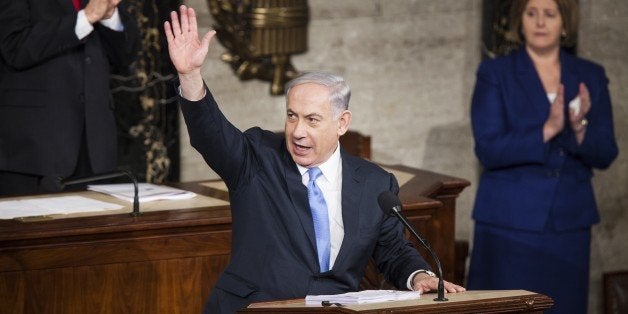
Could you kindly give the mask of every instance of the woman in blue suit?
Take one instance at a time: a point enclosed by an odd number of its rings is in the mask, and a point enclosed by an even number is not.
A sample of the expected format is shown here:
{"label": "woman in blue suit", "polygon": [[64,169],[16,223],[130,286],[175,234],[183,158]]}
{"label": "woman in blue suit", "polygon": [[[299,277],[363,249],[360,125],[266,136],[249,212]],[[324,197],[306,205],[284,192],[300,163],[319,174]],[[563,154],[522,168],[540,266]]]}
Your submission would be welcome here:
{"label": "woman in blue suit", "polygon": [[553,298],[555,303],[552,313],[587,313],[591,226],[600,221],[591,184],[592,168],[606,169],[618,154],[614,133],[610,99],[607,86],[608,80],[601,66],[566,53],[561,47],[573,44],[577,33],[578,9],[574,0],[517,0],[512,4],[511,27],[515,38],[521,45],[519,50],[507,56],[485,61],[479,66],[471,111],[476,154],[484,169],[480,181],[473,213],[475,232],[467,289],[524,289],[545,294]]}

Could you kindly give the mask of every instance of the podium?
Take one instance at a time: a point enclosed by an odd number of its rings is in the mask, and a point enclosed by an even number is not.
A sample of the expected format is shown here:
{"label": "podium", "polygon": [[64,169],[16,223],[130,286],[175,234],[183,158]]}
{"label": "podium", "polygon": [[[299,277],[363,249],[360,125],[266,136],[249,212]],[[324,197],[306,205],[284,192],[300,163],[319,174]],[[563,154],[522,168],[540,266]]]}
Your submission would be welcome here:
{"label": "podium", "polygon": [[355,313],[384,314],[410,313],[541,313],[553,306],[553,300],[545,295],[523,290],[495,290],[493,291],[468,291],[460,293],[451,293],[446,295],[449,301],[443,302],[433,301],[433,293],[423,294],[420,299],[412,300],[354,305],[333,306],[305,305],[304,299],[272,302],[255,303],[237,313],[297,313],[304,314],[309,313],[313,314],[320,313]]}
{"label": "podium", "polygon": [[[218,277],[228,264],[231,251],[231,218],[227,192],[213,187],[212,182],[188,182],[171,185],[195,192],[200,196],[186,201],[159,201],[142,204],[140,217],[130,217],[131,204],[127,203],[124,209],[99,215],[69,216],[0,220],[0,313],[200,313],[203,305]],[[389,166],[390,171],[395,171],[401,186],[399,195],[404,207],[404,212],[416,229],[428,239],[443,263],[445,278],[452,281],[454,274],[455,201],[458,195],[470,183],[465,180],[419,169],[402,166]],[[367,270],[361,289],[386,289],[382,276],[372,268]],[[65,194],[79,195],[108,202],[123,202],[112,197],[88,191]]]}

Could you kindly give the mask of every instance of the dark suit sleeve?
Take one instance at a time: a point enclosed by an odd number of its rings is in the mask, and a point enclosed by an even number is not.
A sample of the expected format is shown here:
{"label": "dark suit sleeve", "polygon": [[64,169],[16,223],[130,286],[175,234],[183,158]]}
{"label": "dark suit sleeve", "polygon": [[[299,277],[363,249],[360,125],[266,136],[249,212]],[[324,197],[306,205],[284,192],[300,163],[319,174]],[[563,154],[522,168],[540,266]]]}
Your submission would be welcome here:
{"label": "dark suit sleeve", "polygon": [[[472,100],[471,113],[472,125],[475,142],[475,150],[479,160],[486,169],[495,169],[533,163],[542,164],[545,160],[548,152],[549,146],[543,143],[542,124],[521,126],[517,125],[509,125],[506,118],[508,109],[508,100],[510,96],[507,90],[502,86],[498,66],[494,63],[483,62],[478,69],[477,78]],[[507,72],[514,73],[514,69]]]}
{"label": "dark suit sleeve", "polygon": [[[407,290],[407,281],[410,275],[415,271],[421,269],[431,269],[411,243],[404,238],[404,227],[396,217],[392,216],[386,216],[380,229],[380,232],[373,256],[378,269],[388,281],[392,283],[399,289]],[[390,191],[397,194],[399,190],[398,184],[394,176],[390,173]]]}
{"label": "dark suit sleeve", "polygon": [[180,102],[183,115],[188,130],[191,145],[201,154],[209,166],[224,180],[230,191],[234,192],[247,181],[243,179],[244,174],[249,173],[253,164],[249,158],[250,152],[247,139],[244,133],[231,124],[222,113],[209,90],[205,87],[206,95],[203,99],[193,102],[180,97]]}
{"label": "dark suit sleeve", "polygon": [[596,66],[584,76],[588,78],[586,84],[590,94],[591,100],[591,108],[585,117],[589,121],[583,142],[578,146],[574,135],[571,138],[566,148],[572,153],[584,164],[588,167],[606,169],[618,155],[618,149],[615,138],[614,132],[611,102],[608,89],[608,81],[603,68]]}
{"label": "dark suit sleeve", "polygon": [[0,0],[0,55],[8,66],[16,70],[22,70],[36,65],[52,57],[65,52],[81,44],[74,31],[76,20],[76,13],[62,16],[32,23],[29,18],[30,14],[28,1]]}

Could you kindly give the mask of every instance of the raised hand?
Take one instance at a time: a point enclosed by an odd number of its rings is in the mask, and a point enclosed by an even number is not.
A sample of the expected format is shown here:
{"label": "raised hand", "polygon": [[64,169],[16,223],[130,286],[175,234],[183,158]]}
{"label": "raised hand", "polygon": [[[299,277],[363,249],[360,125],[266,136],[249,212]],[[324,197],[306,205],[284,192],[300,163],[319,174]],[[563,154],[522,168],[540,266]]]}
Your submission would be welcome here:
{"label": "raised hand", "polygon": [[197,72],[200,74],[200,69],[207,54],[209,44],[215,33],[212,29],[199,41],[196,16],[193,8],[187,8],[183,4],[180,8],[180,21],[175,11],[171,11],[171,23],[167,21],[164,24],[170,57],[176,69],[180,76],[190,74]]}
{"label": "raised hand", "polygon": [[564,108],[564,86],[561,84],[559,87],[556,97],[552,103],[550,108],[550,112],[549,116],[544,125],[543,130],[543,138],[544,142],[548,142],[550,140],[563,130],[565,125]]}
{"label": "raised hand", "polygon": [[201,75],[200,70],[208,51],[209,44],[216,32],[212,30],[203,36],[202,40],[199,40],[196,16],[194,10],[183,5],[180,8],[180,20],[175,11],[171,12],[171,22],[166,21],[164,25],[170,58],[174,66],[178,73],[182,96],[187,99],[194,101],[199,100],[204,96],[205,92],[204,83]]}

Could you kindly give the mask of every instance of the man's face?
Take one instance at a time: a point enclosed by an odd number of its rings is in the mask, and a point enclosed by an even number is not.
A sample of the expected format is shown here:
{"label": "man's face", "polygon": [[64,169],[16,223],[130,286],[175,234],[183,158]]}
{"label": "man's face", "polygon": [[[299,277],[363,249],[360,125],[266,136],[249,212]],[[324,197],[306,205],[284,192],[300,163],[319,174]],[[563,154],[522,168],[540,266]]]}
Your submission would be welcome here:
{"label": "man's face", "polygon": [[344,111],[338,119],[334,119],[329,94],[328,88],[322,85],[311,83],[305,83],[292,87],[287,98],[287,112],[285,126],[286,142],[289,152],[296,163],[305,167],[312,167],[320,165],[330,157],[336,149],[339,137],[346,132],[351,116],[349,111]]}

